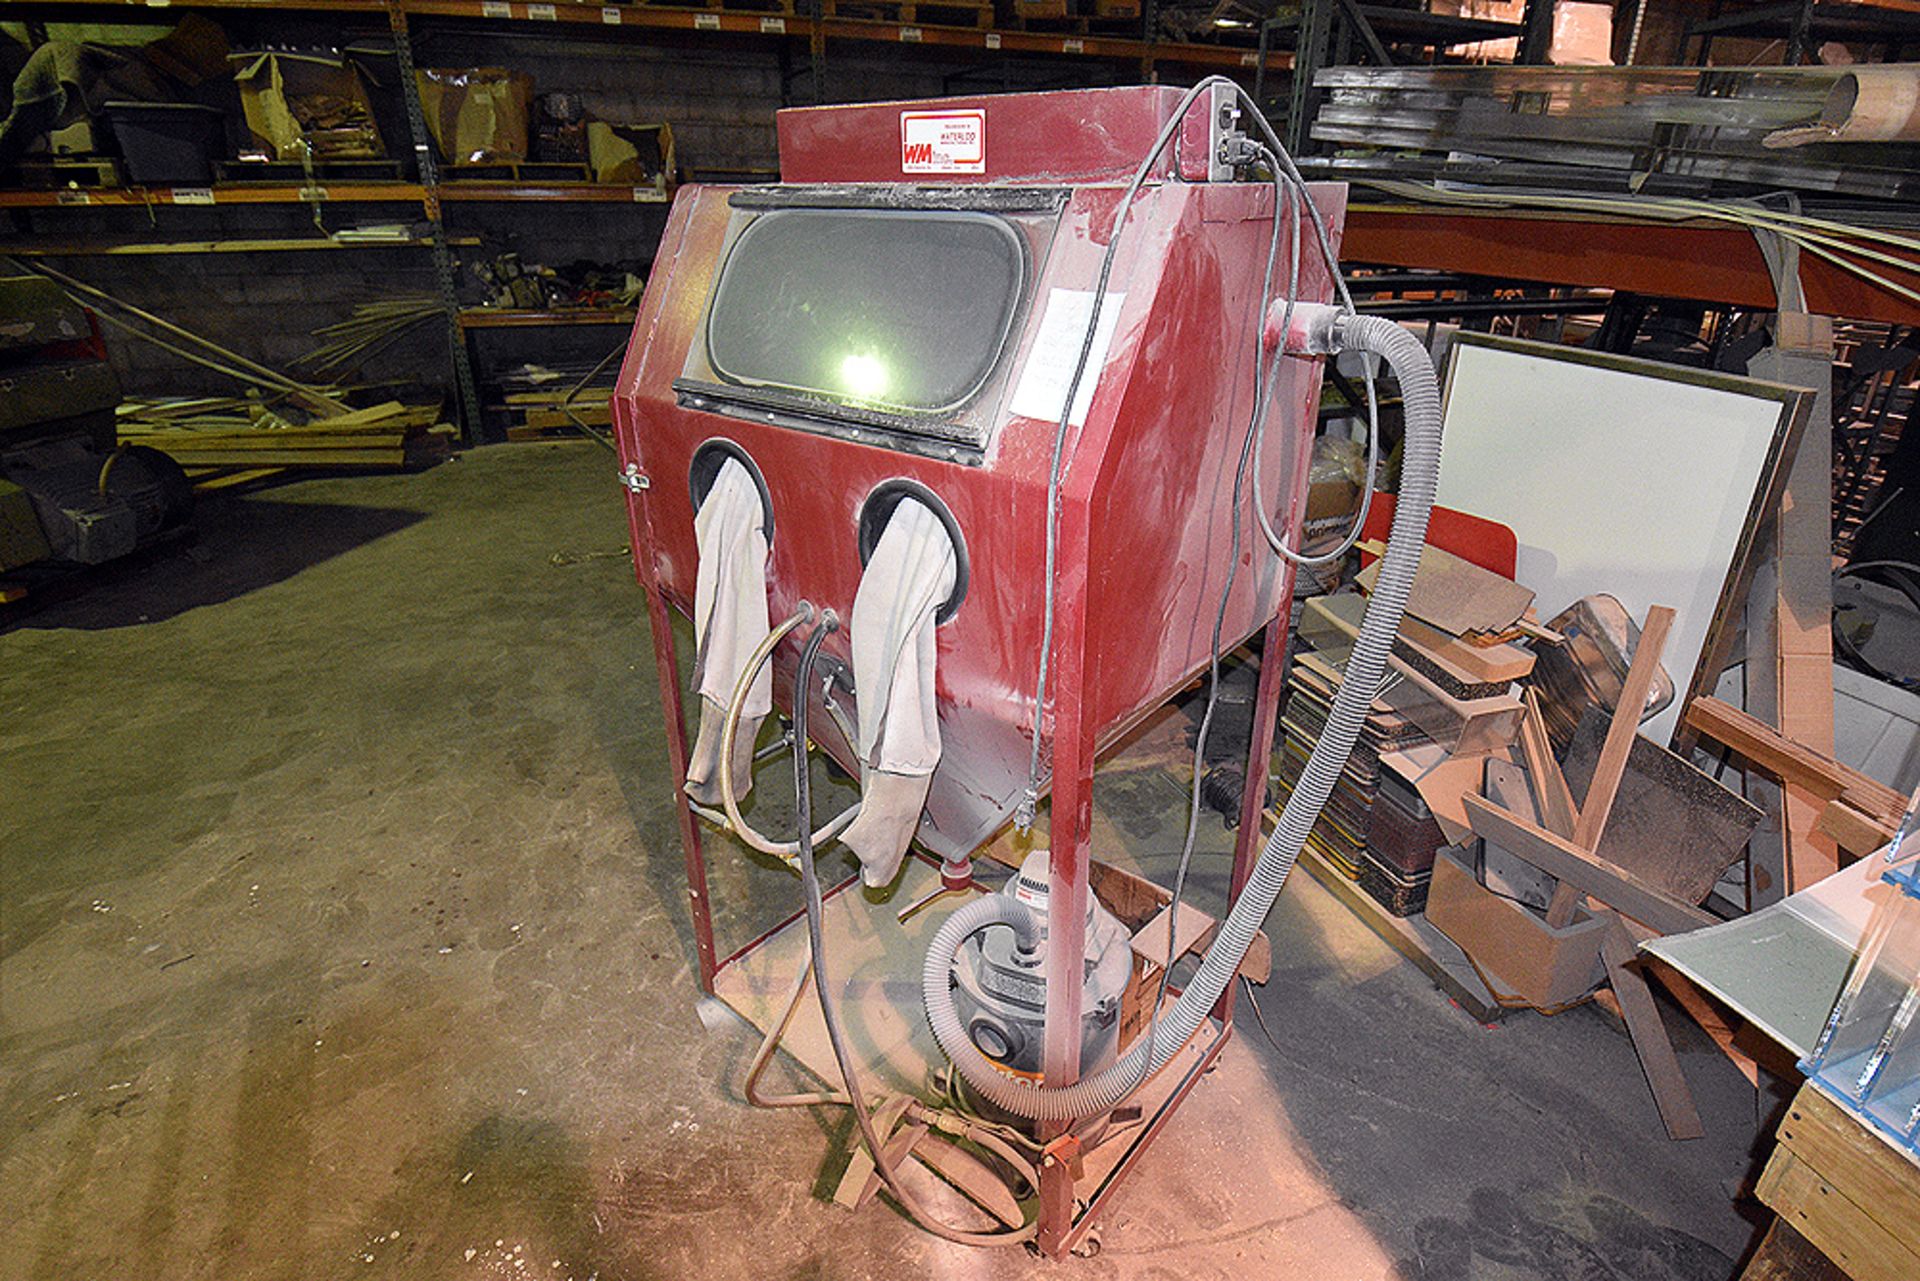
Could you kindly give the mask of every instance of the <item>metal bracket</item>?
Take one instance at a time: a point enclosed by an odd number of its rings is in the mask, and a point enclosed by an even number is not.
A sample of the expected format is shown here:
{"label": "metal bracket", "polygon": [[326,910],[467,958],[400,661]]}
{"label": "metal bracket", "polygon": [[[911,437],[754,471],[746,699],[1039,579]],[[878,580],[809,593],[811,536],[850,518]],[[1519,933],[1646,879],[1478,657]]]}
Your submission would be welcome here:
{"label": "metal bracket", "polygon": [[1233,179],[1236,165],[1246,163],[1242,153],[1252,150],[1247,145],[1246,133],[1240,126],[1240,113],[1237,87],[1230,85],[1215,85],[1208,93],[1209,118],[1208,182],[1227,182]]}
{"label": "metal bracket", "polygon": [[1043,1149],[1042,1165],[1065,1165],[1070,1176],[1076,1183],[1084,1178],[1083,1147],[1079,1138],[1070,1132],[1057,1137]]}
{"label": "metal bracket", "polygon": [[638,494],[650,489],[651,480],[640,468],[638,464],[629,462],[619,474],[619,483],[631,493]]}

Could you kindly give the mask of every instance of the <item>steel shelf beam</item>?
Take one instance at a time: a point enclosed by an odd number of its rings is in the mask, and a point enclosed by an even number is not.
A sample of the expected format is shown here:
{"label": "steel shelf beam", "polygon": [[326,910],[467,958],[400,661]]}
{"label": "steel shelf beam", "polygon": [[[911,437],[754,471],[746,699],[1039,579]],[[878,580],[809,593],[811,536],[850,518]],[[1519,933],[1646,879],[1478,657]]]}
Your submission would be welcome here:
{"label": "steel shelf beam", "polygon": [[[706,32],[718,35],[805,39],[812,45],[819,38],[987,53],[1021,53],[1137,63],[1148,71],[1155,62],[1202,67],[1252,68],[1260,64],[1254,49],[1223,45],[1169,43],[1122,37],[972,29],[913,23],[864,21],[714,8],[623,4],[536,3],[525,0],[174,0],[157,7],[148,0],[12,0],[20,10],[138,10],[159,19],[158,8],[267,12],[304,11],[385,16],[391,9],[412,17],[596,27],[605,30]],[[1291,52],[1270,52],[1267,66],[1281,70],[1291,65]]]}
{"label": "steel shelf beam", "polygon": [[[1346,260],[1399,267],[1423,268],[1567,286],[1601,288],[1768,310],[1776,306],[1770,275],[1753,236],[1743,229],[1711,224],[1656,224],[1588,217],[1446,211],[1427,205],[1351,205],[1342,248]],[[1802,255],[1801,272],[1810,311],[1831,316],[1903,324],[1920,324],[1920,304],[1808,255]],[[1920,274],[1887,271],[1909,288],[1920,288]]]}

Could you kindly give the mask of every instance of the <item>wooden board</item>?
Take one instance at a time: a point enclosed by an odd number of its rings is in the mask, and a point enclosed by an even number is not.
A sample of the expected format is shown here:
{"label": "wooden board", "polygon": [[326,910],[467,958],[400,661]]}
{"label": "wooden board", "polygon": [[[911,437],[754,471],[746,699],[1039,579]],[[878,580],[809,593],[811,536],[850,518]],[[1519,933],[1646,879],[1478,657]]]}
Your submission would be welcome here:
{"label": "wooden board", "polygon": [[1402,638],[1429,651],[1437,662],[1443,662],[1463,672],[1466,677],[1478,682],[1511,682],[1526,678],[1533,670],[1535,658],[1531,652],[1511,643],[1488,645],[1471,644],[1431,626],[1412,616],[1404,616],[1400,628]]}
{"label": "wooden board", "polygon": [[395,431],[361,432],[330,432],[262,430],[250,433],[157,432],[137,436],[137,442],[171,454],[261,450],[284,451],[292,449],[319,451],[365,449],[400,448],[406,443],[407,434]]}
{"label": "wooden board", "polygon": [[[1423,624],[1409,615],[1403,617],[1394,648],[1395,657],[1405,662],[1428,665],[1431,670],[1463,686],[1506,685],[1529,674],[1534,666],[1533,655],[1511,644],[1481,649]],[[1301,636],[1319,648],[1346,649],[1358,638],[1367,606],[1367,598],[1357,593],[1344,592],[1307,600],[1300,621]]]}
{"label": "wooden board", "polygon": [[[1814,1085],[1803,1085],[1777,1128],[1778,1144],[1812,1167],[1884,1228],[1909,1252],[1920,1257],[1920,1165],[1902,1156]],[[1920,1268],[1907,1275],[1920,1278]]]}
{"label": "wooden board", "polygon": [[1823,807],[1818,819],[1818,828],[1834,839],[1839,848],[1856,857],[1861,857],[1877,851],[1891,841],[1896,827],[1869,816],[1844,800],[1836,798]]}
{"label": "wooden board", "polygon": [[204,478],[194,479],[195,492],[213,492],[271,479],[282,474],[285,469],[278,467],[260,467],[256,468],[244,468],[230,471],[218,470]]}
{"label": "wooden board", "polygon": [[1475,833],[1614,908],[1662,933],[1679,933],[1717,923],[1717,919],[1699,908],[1645,884],[1623,870],[1578,847],[1536,827],[1483,797],[1467,796],[1464,803]]}
{"label": "wooden board", "polygon": [[1607,912],[1607,927],[1601,938],[1601,952],[1609,980],[1669,1137],[1675,1140],[1699,1138],[1705,1133],[1698,1111],[1652,995],[1640,973],[1629,965],[1637,957],[1637,945],[1619,917]]}
{"label": "wooden board", "polygon": [[[1675,614],[1669,607],[1651,606],[1611,717],[1606,736],[1575,812],[1571,844],[1588,852],[1598,851],[1651,689],[1660,674],[1660,658]],[[1546,916],[1550,924],[1562,925],[1570,920],[1577,896],[1575,887],[1564,882],[1555,891]],[[1540,707],[1536,698],[1530,709],[1536,713]]]}
{"label": "wooden board", "polygon": [[1854,1281],[1911,1281],[1920,1275],[1920,1255],[1908,1249],[1883,1224],[1797,1153],[1783,1146],[1775,1150],[1755,1188],[1755,1195]]}
{"label": "wooden board", "polygon": [[1842,799],[1872,819],[1896,827],[1908,800],[1895,790],[1786,736],[1754,717],[1718,699],[1709,697],[1694,700],[1687,710],[1688,724],[1780,778],[1802,784],[1824,799]]}
{"label": "wooden board", "polygon": [[1652,686],[1660,672],[1660,658],[1675,616],[1673,609],[1656,605],[1649,610],[1604,741],[1585,792],[1581,795],[1572,842],[1583,850],[1596,851],[1600,846]]}
{"label": "wooden board", "polygon": [[[1644,737],[1634,736],[1612,816],[1596,849],[1600,857],[1684,902],[1703,903],[1726,868],[1742,856],[1747,841],[1762,818],[1759,809],[1677,755]],[[1593,774],[1604,733],[1605,713],[1590,707],[1567,749],[1565,778],[1576,789],[1585,787]]]}
{"label": "wooden board", "polygon": [[[1810,389],[1814,402],[1787,470],[1784,492],[1759,537],[1760,550],[1748,598],[1744,707],[1791,739],[1828,756],[1835,745],[1832,616],[1832,404],[1834,340],[1832,319],[1785,311],[1775,317],[1775,343],[1752,357],[1748,372],[1770,381]],[[1754,845],[1752,893],[1761,902],[1794,892],[1834,872],[1839,866],[1837,845],[1817,824],[1824,799],[1802,784],[1791,782],[1777,788],[1767,779],[1754,779],[1749,791],[1774,821]]]}
{"label": "wooden board", "polygon": [[1567,778],[1553,753],[1536,689],[1528,689],[1524,696],[1526,715],[1522,722],[1519,742],[1537,812],[1547,830],[1558,836],[1569,839],[1574,835],[1578,814]]}
{"label": "wooden board", "polygon": [[[1534,591],[1442,549],[1429,544],[1425,545],[1405,610],[1414,617],[1456,637],[1471,632],[1502,632],[1511,628],[1533,602]],[[1370,594],[1379,574],[1380,561],[1362,570],[1356,581]]]}
{"label": "wooden board", "polygon": [[168,451],[181,465],[204,466],[242,465],[247,466],[404,466],[409,461],[403,449],[341,449],[311,450],[292,448],[288,449],[204,450],[172,450]]}

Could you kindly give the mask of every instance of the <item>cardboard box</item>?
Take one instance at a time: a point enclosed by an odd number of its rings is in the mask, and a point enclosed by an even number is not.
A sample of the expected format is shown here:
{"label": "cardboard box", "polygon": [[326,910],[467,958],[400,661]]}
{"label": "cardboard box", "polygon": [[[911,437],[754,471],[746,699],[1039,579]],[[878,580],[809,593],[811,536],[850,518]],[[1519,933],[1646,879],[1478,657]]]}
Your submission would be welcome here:
{"label": "cardboard box", "polygon": [[[1133,971],[1123,996],[1117,1044],[1120,1052],[1125,1053],[1135,1039],[1145,1031],[1151,1020],[1167,953],[1168,939],[1167,933],[1172,911],[1169,905],[1131,936]],[[1210,938],[1216,924],[1214,918],[1182,901],[1179,910],[1180,925],[1174,940],[1176,960]]]}
{"label": "cardboard box", "polygon": [[355,64],[334,54],[269,51],[233,55],[246,123],[255,143],[251,151],[268,160],[299,161],[309,155],[314,159],[384,159],[386,152],[376,123],[373,103],[364,77]]}
{"label": "cardboard box", "polygon": [[675,171],[674,142],[671,127],[665,123],[635,125],[593,120],[586,124],[587,159],[595,182],[636,186],[653,186],[665,191],[672,183]]}
{"label": "cardboard box", "polygon": [[446,162],[452,166],[523,162],[529,157],[529,124],[533,90],[533,78],[525,73],[485,67],[460,69],[420,69],[415,74],[428,129]]}

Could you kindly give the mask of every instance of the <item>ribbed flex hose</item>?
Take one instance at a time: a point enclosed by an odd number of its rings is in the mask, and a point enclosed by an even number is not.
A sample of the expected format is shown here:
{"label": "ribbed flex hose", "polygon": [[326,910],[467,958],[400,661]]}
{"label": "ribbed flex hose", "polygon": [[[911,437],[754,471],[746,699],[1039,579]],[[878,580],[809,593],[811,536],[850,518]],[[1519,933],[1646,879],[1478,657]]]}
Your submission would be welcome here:
{"label": "ribbed flex hose", "polygon": [[961,945],[975,932],[993,925],[1008,925],[1030,946],[1041,923],[1031,908],[1003,894],[980,898],[956,911],[934,936],[923,970],[923,997],[935,1037],[967,1084],[995,1106],[1028,1119],[1064,1121],[1101,1114],[1118,1105],[1189,1042],[1232,980],[1256,934],[1275,903],[1356,742],[1382,680],[1424,546],[1429,513],[1437,491],[1441,436],[1441,397],[1430,358],[1421,343],[1398,325],[1383,318],[1347,315],[1337,323],[1338,346],[1374,353],[1384,358],[1397,376],[1404,400],[1405,438],[1401,486],[1389,543],[1367,613],[1324,730],[1243,889],[1191,981],[1163,1017],[1164,1025],[1108,1068],[1067,1087],[1036,1087],[1001,1072],[972,1044],[957,1013],[951,991],[950,966]]}

